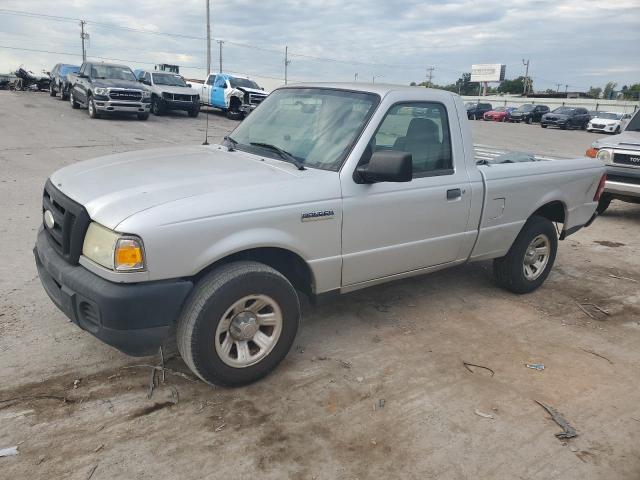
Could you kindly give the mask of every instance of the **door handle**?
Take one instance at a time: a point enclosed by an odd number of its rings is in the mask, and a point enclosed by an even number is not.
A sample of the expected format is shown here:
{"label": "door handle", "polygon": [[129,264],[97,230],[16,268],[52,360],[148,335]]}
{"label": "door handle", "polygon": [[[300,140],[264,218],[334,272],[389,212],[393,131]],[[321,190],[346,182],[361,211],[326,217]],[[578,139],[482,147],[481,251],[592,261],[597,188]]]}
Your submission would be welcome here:
{"label": "door handle", "polygon": [[456,189],[451,189],[447,190],[447,200],[453,200],[462,196],[462,193],[460,188],[454,188]]}

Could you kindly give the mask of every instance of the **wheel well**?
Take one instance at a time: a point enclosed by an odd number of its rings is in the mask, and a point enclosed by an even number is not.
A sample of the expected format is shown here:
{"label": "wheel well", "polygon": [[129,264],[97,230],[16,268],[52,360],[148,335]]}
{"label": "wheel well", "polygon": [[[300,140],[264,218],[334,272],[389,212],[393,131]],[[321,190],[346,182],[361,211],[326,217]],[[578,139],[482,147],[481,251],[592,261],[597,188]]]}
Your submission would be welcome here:
{"label": "wheel well", "polygon": [[560,201],[554,201],[549,203],[548,203],[541,207],[532,214],[546,218],[552,222],[565,223],[565,208],[564,204]]}
{"label": "wheel well", "polygon": [[295,288],[309,296],[312,296],[314,291],[314,284],[312,272],[305,260],[297,254],[285,249],[274,247],[262,247],[241,251],[228,256],[215,262],[204,269],[196,275],[196,281],[206,275],[214,268],[220,265],[239,260],[251,260],[265,264],[273,268],[278,271],[288,279]]}
{"label": "wheel well", "polygon": [[235,106],[236,106],[239,108],[242,104],[241,100],[238,97],[232,96],[230,99],[229,107],[231,108]]}

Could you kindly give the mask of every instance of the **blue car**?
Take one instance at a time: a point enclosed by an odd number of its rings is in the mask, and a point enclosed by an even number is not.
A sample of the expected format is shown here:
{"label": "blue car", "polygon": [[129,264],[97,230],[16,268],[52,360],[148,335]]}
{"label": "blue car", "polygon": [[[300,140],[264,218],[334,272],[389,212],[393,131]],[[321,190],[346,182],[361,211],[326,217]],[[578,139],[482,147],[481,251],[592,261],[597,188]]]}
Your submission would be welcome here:
{"label": "blue car", "polygon": [[74,74],[79,72],[80,66],[67,64],[56,64],[51,71],[50,76],[51,76],[51,80],[49,88],[50,96],[54,97],[59,93],[62,100],[67,100],[69,97],[69,87],[68,74],[72,73]]}

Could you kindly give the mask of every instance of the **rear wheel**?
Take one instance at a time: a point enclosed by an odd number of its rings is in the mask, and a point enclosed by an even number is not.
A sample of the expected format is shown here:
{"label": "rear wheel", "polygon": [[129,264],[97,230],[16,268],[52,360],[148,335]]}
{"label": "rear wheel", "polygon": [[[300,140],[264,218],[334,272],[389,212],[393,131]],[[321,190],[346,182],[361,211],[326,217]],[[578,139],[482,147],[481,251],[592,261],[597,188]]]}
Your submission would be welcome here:
{"label": "rear wheel", "polygon": [[75,99],[73,91],[73,89],[70,89],[69,98],[70,103],[72,108],[74,109],[78,109],[80,105],[78,103]]}
{"label": "rear wheel", "polygon": [[51,97],[55,97],[56,95],[56,91],[54,87],[53,82],[51,82],[49,86],[49,93]]}
{"label": "rear wheel", "polygon": [[493,260],[493,270],[496,281],[501,287],[516,293],[528,293],[538,288],[545,280],[549,274],[555,260],[557,249],[557,236],[555,228],[551,221],[543,217],[533,216],[527,221],[507,254],[503,257]]}
{"label": "rear wheel", "polygon": [[272,371],[285,357],[294,341],[300,320],[300,306],[296,291],[284,276],[272,268],[257,262],[243,261],[230,263],[216,268],[198,283],[186,304],[178,322],[177,334],[178,348],[183,359],[190,369],[204,381],[211,384],[234,386],[246,385],[262,378]]}
{"label": "rear wheel", "polygon": [[611,202],[613,199],[611,195],[609,194],[604,193],[600,198],[597,208],[597,211],[598,215],[602,215],[608,208],[610,206]]}

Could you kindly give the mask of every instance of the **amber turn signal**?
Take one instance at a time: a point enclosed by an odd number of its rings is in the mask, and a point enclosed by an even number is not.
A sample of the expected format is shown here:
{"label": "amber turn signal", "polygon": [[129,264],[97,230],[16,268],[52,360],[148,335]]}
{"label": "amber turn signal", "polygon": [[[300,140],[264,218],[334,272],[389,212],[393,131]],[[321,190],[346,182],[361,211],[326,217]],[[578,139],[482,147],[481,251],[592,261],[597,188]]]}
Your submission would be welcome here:
{"label": "amber turn signal", "polygon": [[586,156],[591,158],[595,158],[597,157],[598,149],[596,148],[589,148],[586,152]]}

